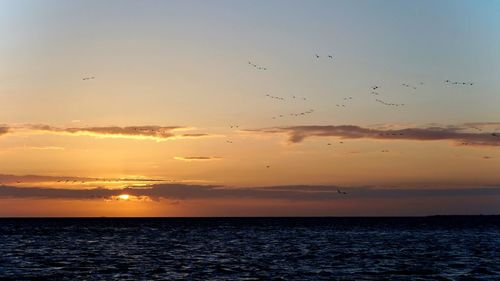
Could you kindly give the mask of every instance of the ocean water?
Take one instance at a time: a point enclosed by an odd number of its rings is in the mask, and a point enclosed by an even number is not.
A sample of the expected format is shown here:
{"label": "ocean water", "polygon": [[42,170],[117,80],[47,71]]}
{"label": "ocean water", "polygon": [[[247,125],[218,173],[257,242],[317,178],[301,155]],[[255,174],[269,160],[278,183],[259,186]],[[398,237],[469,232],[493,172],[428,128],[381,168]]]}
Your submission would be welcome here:
{"label": "ocean water", "polygon": [[473,216],[467,217],[388,218],[220,218],[124,219],[107,218],[93,219],[0,219],[0,280],[185,280],[500,280],[500,216]]}

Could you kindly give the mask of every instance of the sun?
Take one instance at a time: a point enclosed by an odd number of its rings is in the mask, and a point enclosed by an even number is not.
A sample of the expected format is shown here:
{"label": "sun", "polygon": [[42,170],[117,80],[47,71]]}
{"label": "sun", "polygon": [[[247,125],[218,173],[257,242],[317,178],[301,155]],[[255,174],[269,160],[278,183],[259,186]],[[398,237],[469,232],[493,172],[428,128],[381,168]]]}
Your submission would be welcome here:
{"label": "sun", "polygon": [[126,194],[122,194],[117,197],[121,200],[128,200],[130,199],[130,195]]}

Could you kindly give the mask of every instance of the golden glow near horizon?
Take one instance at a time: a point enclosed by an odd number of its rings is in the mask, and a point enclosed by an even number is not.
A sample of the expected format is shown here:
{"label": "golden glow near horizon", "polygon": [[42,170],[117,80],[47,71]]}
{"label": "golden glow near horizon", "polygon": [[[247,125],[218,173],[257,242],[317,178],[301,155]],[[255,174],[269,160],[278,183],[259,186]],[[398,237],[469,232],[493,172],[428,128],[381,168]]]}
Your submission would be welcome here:
{"label": "golden glow near horizon", "polygon": [[117,197],[121,200],[129,200],[130,196],[127,194],[122,194]]}

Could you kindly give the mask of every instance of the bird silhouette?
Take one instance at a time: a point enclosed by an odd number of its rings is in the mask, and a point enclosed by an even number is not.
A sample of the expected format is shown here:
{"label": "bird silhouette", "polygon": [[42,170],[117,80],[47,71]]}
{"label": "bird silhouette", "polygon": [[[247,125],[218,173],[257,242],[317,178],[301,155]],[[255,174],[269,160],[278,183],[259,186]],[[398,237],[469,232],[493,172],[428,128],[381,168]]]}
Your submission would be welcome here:
{"label": "bird silhouette", "polygon": [[337,189],[337,193],[340,194],[347,194],[347,192],[343,191],[342,191],[339,189]]}

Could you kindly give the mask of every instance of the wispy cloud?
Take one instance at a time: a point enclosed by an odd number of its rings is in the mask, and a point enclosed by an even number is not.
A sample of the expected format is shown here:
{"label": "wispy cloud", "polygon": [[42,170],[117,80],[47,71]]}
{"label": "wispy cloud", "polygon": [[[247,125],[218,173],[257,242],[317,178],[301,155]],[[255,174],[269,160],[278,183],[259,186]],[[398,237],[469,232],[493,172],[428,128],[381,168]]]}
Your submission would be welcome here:
{"label": "wispy cloud", "polygon": [[268,134],[287,134],[289,143],[299,143],[310,137],[336,137],[344,139],[369,139],[392,140],[406,140],[429,141],[447,140],[460,144],[488,146],[500,146],[500,135],[493,132],[471,131],[470,126],[437,126],[421,128],[416,127],[392,129],[388,129],[370,128],[352,125],[333,125],[327,126],[311,125],[309,126],[299,126],[281,127],[257,129],[246,131]]}
{"label": "wispy cloud", "polygon": [[221,157],[201,156],[191,156],[183,157],[178,156],[174,157],[175,160],[188,161],[207,161],[220,160],[223,158]]}
{"label": "wispy cloud", "polygon": [[129,187],[121,189],[107,189],[103,188],[85,189],[73,189],[30,187],[0,186],[0,197],[17,198],[75,199],[112,199],[124,194],[140,198],[148,198],[152,200],[159,200],[163,199],[174,200],[232,199],[254,199],[277,200],[306,201],[320,201],[352,199],[390,199],[432,197],[459,197],[482,196],[494,197],[500,199],[500,186],[486,187],[441,188],[437,189],[421,188],[381,188],[359,187],[344,187],[340,189],[348,194],[339,194],[337,186],[282,186],[235,188],[220,186],[173,184],[157,184],[142,188]]}
{"label": "wispy cloud", "polygon": [[495,130],[496,129],[500,129],[500,122],[472,122],[468,123],[465,123],[464,126],[472,128],[487,129],[491,129]]}
{"label": "wispy cloud", "polygon": [[205,133],[185,133],[187,134],[182,134],[181,136],[186,138],[190,138],[205,137],[210,136],[209,134]]}
{"label": "wispy cloud", "polygon": [[26,125],[6,126],[0,127],[0,135],[5,134],[8,132],[22,131],[26,131],[38,133],[45,133],[80,136],[90,136],[100,138],[116,138],[139,139],[147,139],[159,141],[163,141],[172,139],[187,138],[197,138],[210,136],[209,134],[196,132],[188,133],[176,133],[179,131],[184,131],[191,130],[194,128],[179,126],[158,126],[154,125],[146,126],[109,126],[87,127],[73,127],[65,128],[41,124],[28,124]]}
{"label": "wispy cloud", "polygon": [[30,129],[48,132],[87,136],[117,138],[134,138],[141,139],[148,138],[157,140],[161,140],[175,137],[174,130],[176,129],[180,129],[183,127],[173,126],[166,127],[158,126],[134,126],[120,127],[116,126],[98,127],[82,127],[60,128],[44,125],[31,125]]}
{"label": "wispy cloud", "polygon": [[104,183],[117,183],[117,182],[130,184],[137,183],[146,183],[150,184],[154,182],[162,182],[165,180],[152,178],[142,177],[125,177],[121,178],[113,177],[108,178],[96,177],[86,177],[78,176],[80,177],[70,176],[61,176],[39,175],[20,175],[0,174],[0,184],[11,184],[15,183],[30,184],[35,184],[48,183],[52,186],[60,184],[71,183],[95,183],[99,184]]}
{"label": "wispy cloud", "polygon": [[64,147],[54,146],[25,146],[21,148],[23,149],[36,150],[62,150],[66,149]]}

